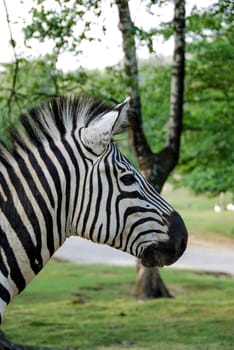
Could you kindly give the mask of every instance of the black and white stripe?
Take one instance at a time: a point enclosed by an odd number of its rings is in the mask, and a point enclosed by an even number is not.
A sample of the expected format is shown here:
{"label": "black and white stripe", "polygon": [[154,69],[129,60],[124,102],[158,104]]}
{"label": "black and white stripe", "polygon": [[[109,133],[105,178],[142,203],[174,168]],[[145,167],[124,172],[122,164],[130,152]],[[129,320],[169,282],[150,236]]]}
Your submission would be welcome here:
{"label": "black and white stripe", "polygon": [[69,235],[75,234],[128,252],[139,257],[145,248],[153,243],[168,241],[168,218],[174,210],[157,193],[120,153],[112,141],[112,136],[121,131],[126,123],[127,102],[114,108],[89,100],[58,98],[39,108],[32,109],[27,116],[20,117],[22,129],[12,131],[13,148],[8,148],[5,144],[0,144],[0,311],[1,316],[5,307],[16,294],[22,291],[32,278],[36,275]]}

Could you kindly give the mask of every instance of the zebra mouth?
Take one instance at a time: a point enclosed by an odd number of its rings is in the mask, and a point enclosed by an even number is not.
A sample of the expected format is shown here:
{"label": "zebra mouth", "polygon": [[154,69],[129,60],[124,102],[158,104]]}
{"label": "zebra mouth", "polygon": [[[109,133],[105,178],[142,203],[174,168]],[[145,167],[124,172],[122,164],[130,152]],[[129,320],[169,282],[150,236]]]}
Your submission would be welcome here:
{"label": "zebra mouth", "polygon": [[163,242],[159,243],[154,243],[145,248],[142,253],[140,257],[141,259],[142,265],[146,267],[162,267],[166,265],[170,265],[174,263],[178,258],[179,256],[176,254],[174,246],[168,242],[161,243]]}
{"label": "zebra mouth", "polygon": [[167,241],[161,241],[152,243],[148,246],[144,248],[140,257],[143,265],[147,267],[152,267],[156,266],[161,267],[165,265],[170,265],[177,261],[185,251],[187,244],[188,233],[183,221],[178,213],[174,213],[170,218],[168,234],[169,238]]}
{"label": "zebra mouth", "polygon": [[159,267],[163,267],[165,264],[164,259],[158,248],[157,244],[154,243],[144,249],[140,257],[141,261],[143,266],[148,267],[155,267],[155,266]]}

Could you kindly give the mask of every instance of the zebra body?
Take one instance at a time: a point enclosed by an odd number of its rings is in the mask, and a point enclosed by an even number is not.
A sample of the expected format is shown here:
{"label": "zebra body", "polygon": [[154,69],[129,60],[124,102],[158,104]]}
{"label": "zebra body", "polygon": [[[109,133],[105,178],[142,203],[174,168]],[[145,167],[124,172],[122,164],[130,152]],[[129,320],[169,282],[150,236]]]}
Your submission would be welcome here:
{"label": "zebra body", "polygon": [[113,109],[102,104],[87,100],[83,100],[59,98],[52,101],[43,107],[30,110],[29,116],[21,118],[22,130],[13,130],[13,148],[7,148],[3,143],[0,147],[0,313],[1,317],[5,307],[15,295],[22,291],[25,287],[42,268],[54,253],[70,235],[78,235],[93,241],[106,244],[141,258],[143,263],[147,266],[170,264],[182,254],[186,246],[187,238],[186,229],[181,218],[173,209],[132,166],[120,152],[112,141],[112,136],[120,131],[126,125],[127,101]]}

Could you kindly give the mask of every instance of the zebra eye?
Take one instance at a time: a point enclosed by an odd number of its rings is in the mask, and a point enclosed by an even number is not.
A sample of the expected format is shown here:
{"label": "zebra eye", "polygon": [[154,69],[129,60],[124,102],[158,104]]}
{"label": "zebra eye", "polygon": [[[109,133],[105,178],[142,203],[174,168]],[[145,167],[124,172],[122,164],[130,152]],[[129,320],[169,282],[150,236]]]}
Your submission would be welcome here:
{"label": "zebra eye", "polygon": [[124,185],[129,186],[133,184],[133,182],[134,184],[136,180],[134,174],[127,174],[123,175],[120,179],[124,184]]}

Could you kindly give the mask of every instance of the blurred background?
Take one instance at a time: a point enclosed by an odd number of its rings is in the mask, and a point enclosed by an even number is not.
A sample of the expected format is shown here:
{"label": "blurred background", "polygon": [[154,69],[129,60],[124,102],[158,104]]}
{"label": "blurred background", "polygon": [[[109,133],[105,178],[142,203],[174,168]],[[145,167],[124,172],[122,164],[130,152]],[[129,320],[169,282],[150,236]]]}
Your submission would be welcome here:
{"label": "blurred background", "polygon": [[[131,96],[131,110],[129,130],[115,139],[116,144],[127,157],[181,214],[189,230],[189,240],[187,252],[174,266],[163,270],[135,270],[135,258],[108,247],[95,244],[76,237],[69,238],[56,253],[53,261],[30,287],[9,308],[5,326],[6,333],[17,343],[26,344],[28,349],[36,344],[58,348],[58,337],[67,328],[67,334],[60,343],[61,349],[156,349],[183,349],[232,349],[234,324],[233,286],[234,264],[234,153],[233,146],[234,124],[234,77],[233,73],[234,53],[234,4],[231,0],[176,1],[158,0],[131,1],[57,0],[26,0],[16,1],[0,0],[0,82],[0,141],[10,146],[11,129],[18,126],[18,116],[34,106],[61,95],[85,95],[95,97],[113,105],[122,102],[127,96]],[[128,299],[120,299],[132,294],[129,288],[111,297],[111,283],[124,287],[129,283],[135,287],[134,297],[143,300],[150,299],[148,306],[141,306],[139,311],[145,313],[145,327],[137,317],[136,326],[138,336],[119,332],[117,321],[111,326],[111,300],[116,300],[118,318],[123,328],[131,327],[138,306]],[[86,309],[87,318],[82,314],[91,333],[87,333],[67,309],[70,295],[65,288],[71,284],[73,308],[82,306],[94,308],[99,316],[100,324],[89,324],[95,316]],[[109,288],[102,301],[107,301],[107,315],[100,313],[93,305],[95,297],[92,293],[104,290],[107,284]],[[148,308],[159,308],[156,334]],[[19,320],[24,309],[26,335],[19,330]],[[80,286],[67,278],[82,275]],[[172,295],[176,297],[175,315],[170,307]],[[60,311],[61,322],[57,324],[52,315]],[[46,289],[45,308],[39,301]],[[143,328],[148,337],[145,343],[140,335]],[[97,303],[103,311],[105,305],[97,297]],[[148,278],[139,282],[139,271]],[[47,337],[37,334],[39,325]],[[165,331],[171,323],[167,342]],[[75,328],[79,326],[79,338],[75,336]],[[64,278],[58,285],[59,271]],[[161,296],[168,297],[164,302],[157,300]],[[45,312],[51,307],[49,319]],[[66,297],[63,302],[59,291]],[[56,300],[60,310],[52,303]],[[112,276],[107,281],[103,276]],[[141,283],[141,292],[136,290]],[[53,275],[57,280],[53,286]],[[102,330],[109,329],[109,335]]]}

